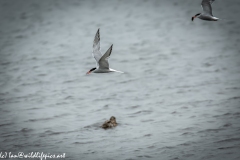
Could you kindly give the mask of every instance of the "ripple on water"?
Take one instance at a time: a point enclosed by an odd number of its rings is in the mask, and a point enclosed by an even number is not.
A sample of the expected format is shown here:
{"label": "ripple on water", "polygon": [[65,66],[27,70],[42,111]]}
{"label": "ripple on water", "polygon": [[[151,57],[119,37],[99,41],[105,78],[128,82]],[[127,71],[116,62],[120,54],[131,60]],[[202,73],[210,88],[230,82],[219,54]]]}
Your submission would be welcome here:
{"label": "ripple on water", "polygon": [[151,110],[140,110],[142,111],[138,111],[130,114],[131,115],[136,115],[141,114],[145,115],[150,114],[154,111]]}

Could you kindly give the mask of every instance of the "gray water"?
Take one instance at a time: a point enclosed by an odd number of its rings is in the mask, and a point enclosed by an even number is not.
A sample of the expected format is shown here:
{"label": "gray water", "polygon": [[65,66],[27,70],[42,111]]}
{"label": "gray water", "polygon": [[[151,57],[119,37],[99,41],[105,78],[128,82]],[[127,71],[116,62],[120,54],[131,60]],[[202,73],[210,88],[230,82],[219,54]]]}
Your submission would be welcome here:
{"label": "gray water", "polygon": [[[214,16],[224,19],[217,22],[210,22],[196,19],[193,23],[190,18],[201,11],[200,1],[184,0],[165,1],[161,0],[115,0],[94,1],[90,0],[83,1],[71,0],[65,1],[47,0],[43,1],[31,0],[20,1],[14,0],[0,0],[0,135],[0,152],[24,153],[35,152],[41,152],[55,154],[66,153],[66,159],[93,160],[101,159],[106,160],[141,160],[150,159],[175,160],[240,160],[240,41],[239,0],[217,1],[213,4]],[[114,43],[110,61],[110,67],[126,73],[98,74],[84,75],[87,71],[95,66],[95,62],[91,54],[93,39],[98,28],[100,28],[101,40],[101,51],[104,52]],[[116,128],[107,130],[100,128],[101,124],[112,116],[115,116],[119,124]]]}

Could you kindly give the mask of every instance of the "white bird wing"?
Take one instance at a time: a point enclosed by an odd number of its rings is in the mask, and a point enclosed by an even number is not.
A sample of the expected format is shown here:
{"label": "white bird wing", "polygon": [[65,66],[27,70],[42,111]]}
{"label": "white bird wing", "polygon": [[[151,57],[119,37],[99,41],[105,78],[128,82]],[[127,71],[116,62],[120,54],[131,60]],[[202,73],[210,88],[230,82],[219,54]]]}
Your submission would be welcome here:
{"label": "white bird wing", "polygon": [[104,69],[109,69],[108,57],[109,58],[110,57],[112,50],[113,45],[110,46],[110,47],[106,52],[101,58],[99,61],[99,68]]}
{"label": "white bird wing", "polygon": [[96,61],[97,65],[98,68],[99,65],[99,60],[101,59],[102,55],[100,49],[100,37],[99,28],[95,36],[93,43],[93,50],[92,54]]}
{"label": "white bird wing", "polygon": [[202,0],[202,1],[201,5],[203,10],[205,14],[209,14],[209,15],[213,16],[212,11],[212,9],[211,4],[216,0]]}

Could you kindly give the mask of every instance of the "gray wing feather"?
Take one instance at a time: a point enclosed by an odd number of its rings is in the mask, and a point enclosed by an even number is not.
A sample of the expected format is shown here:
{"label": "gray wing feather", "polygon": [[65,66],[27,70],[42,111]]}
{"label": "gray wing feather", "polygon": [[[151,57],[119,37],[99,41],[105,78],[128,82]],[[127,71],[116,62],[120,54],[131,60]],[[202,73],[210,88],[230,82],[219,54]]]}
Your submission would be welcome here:
{"label": "gray wing feather", "polygon": [[112,50],[113,45],[110,46],[110,47],[106,52],[101,58],[99,61],[99,68],[104,69],[109,69],[108,57],[109,58],[110,57]]}
{"label": "gray wing feather", "polygon": [[212,16],[213,16],[212,11],[212,9],[211,4],[216,0],[202,0],[202,3],[201,3],[204,13],[208,14]]}
{"label": "gray wing feather", "polygon": [[100,37],[99,28],[95,36],[93,43],[93,52],[92,53],[94,58],[95,58],[97,65],[98,68],[98,63],[102,56],[100,49]]}

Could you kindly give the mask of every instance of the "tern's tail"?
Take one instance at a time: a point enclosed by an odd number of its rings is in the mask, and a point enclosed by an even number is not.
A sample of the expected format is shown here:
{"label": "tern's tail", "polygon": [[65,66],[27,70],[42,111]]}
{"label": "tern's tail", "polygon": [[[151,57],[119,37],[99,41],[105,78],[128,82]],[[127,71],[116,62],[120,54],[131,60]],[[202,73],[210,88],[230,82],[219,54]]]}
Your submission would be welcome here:
{"label": "tern's tail", "polygon": [[122,73],[123,73],[125,72],[115,70],[115,72]]}
{"label": "tern's tail", "polygon": [[110,69],[110,71],[114,72],[123,73],[125,72],[114,70],[115,69]]}

